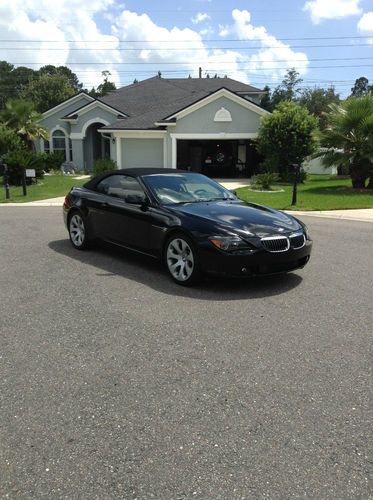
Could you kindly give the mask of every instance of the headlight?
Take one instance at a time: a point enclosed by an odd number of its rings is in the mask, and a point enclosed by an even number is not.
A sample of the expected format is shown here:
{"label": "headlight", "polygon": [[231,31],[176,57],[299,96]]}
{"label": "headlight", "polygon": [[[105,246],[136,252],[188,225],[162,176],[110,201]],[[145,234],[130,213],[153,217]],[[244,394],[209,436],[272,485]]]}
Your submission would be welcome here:
{"label": "headlight", "polygon": [[244,250],[248,251],[253,249],[254,247],[242,239],[238,236],[215,236],[210,238],[209,239],[213,245],[221,250],[229,252],[233,252],[237,251]]}

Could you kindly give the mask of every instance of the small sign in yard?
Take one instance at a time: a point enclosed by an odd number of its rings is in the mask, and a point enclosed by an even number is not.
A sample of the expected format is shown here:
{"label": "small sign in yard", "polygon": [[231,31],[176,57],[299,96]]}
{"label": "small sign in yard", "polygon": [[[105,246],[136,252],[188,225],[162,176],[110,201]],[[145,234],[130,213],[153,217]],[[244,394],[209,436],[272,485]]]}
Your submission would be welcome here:
{"label": "small sign in yard", "polygon": [[36,174],[35,169],[25,169],[25,175],[26,177],[31,178],[36,177]]}

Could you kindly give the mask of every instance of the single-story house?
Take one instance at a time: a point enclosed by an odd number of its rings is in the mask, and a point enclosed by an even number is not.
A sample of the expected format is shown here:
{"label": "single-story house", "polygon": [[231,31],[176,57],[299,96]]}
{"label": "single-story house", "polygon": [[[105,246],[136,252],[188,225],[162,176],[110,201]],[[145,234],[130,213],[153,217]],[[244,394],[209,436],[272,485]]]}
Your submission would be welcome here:
{"label": "single-story house", "polygon": [[63,151],[66,161],[72,162],[78,170],[92,170],[94,159],[107,157],[113,159],[119,168],[133,167],[169,167],[186,169],[217,177],[232,177],[252,174],[260,160],[252,141],[257,137],[261,117],[269,113],[258,104],[264,92],[258,88],[227,78],[200,78],[170,79],[155,77],[121,88],[97,100],[85,93],[81,92],[44,113],[41,123],[49,130],[49,140],[40,140],[36,147],[42,151]]}

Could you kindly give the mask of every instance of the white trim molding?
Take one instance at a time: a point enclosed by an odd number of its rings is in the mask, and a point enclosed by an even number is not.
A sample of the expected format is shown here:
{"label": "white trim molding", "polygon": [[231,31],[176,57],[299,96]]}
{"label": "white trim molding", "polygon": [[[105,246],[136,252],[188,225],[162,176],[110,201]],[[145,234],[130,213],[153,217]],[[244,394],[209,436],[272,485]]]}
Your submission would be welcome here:
{"label": "white trim molding", "polygon": [[64,120],[71,119],[70,117],[77,115],[80,117],[91,110],[97,107],[105,110],[111,113],[116,117],[118,117],[118,116],[123,119],[128,117],[129,116],[121,112],[115,108],[100,101],[96,100],[87,104],[86,104],[79,109],[75,111],[70,113]]}
{"label": "white trim molding", "polygon": [[[101,118],[97,117],[85,122],[85,123],[80,133],[71,133],[70,136],[71,139],[84,139],[86,135],[87,128],[91,125],[95,123],[99,123],[104,125],[105,126],[109,125],[109,122]],[[105,129],[103,132],[107,132]],[[100,131],[100,129],[97,130]]]}
{"label": "white trim molding", "polygon": [[172,127],[177,125],[176,122],[170,122],[164,121],[166,122],[155,122],[154,125],[158,127],[163,126]]}
{"label": "white trim molding", "polygon": [[59,125],[57,125],[52,129],[51,129],[49,137],[49,150],[52,154],[54,152],[53,139],[53,134],[57,131],[59,131],[63,133],[65,137],[65,153],[66,161],[71,161],[70,153],[69,140],[69,136],[68,132],[64,128]]}
{"label": "white trim molding", "polygon": [[244,108],[254,112],[259,115],[267,115],[272,113],[270,113],[254,103],[228,90],[229,89],[222,88],[214,93],[183,109],[176,113],[165,118],[163,121],[174,119],[180,119],[198,110],[222,97],[224,97],[240,105]]}
{"label": "white trim molding", "polygon": [[148,130],[123,130],[97,129],[101,133],[111,133],[113,137],[117,138],[133,138],[140,139],[161,138],[166,137],[168,131],[164,130],[163,131],[155,130],[154,131]]}
{"label": "white trim molding", "polygon": [[[44,119],[50,116],[56,112],[62,109],[67,105],[71,104],[80,98],[84,98],[88,100],[89,101],[94,101],[95,99],[87,94],[83,92],[81,92],[67,100],[50,109],[46,111],[42,114],[43,119]],[[86,105],[85,103],[84,106]]]}

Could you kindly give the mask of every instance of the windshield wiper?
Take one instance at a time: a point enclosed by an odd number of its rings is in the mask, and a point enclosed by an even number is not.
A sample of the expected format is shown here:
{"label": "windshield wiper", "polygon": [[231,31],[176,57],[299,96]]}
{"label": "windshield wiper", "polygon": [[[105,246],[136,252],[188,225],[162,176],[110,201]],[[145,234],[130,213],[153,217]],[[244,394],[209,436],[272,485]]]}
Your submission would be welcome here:
{"label": "windshield wiper", "polygon": [[229,200],[233,200],[236,198],[226,197],[214,197],[216,198],[211,198],[207,200],[204,201],[214,201],[221,200],[225,201]]}

